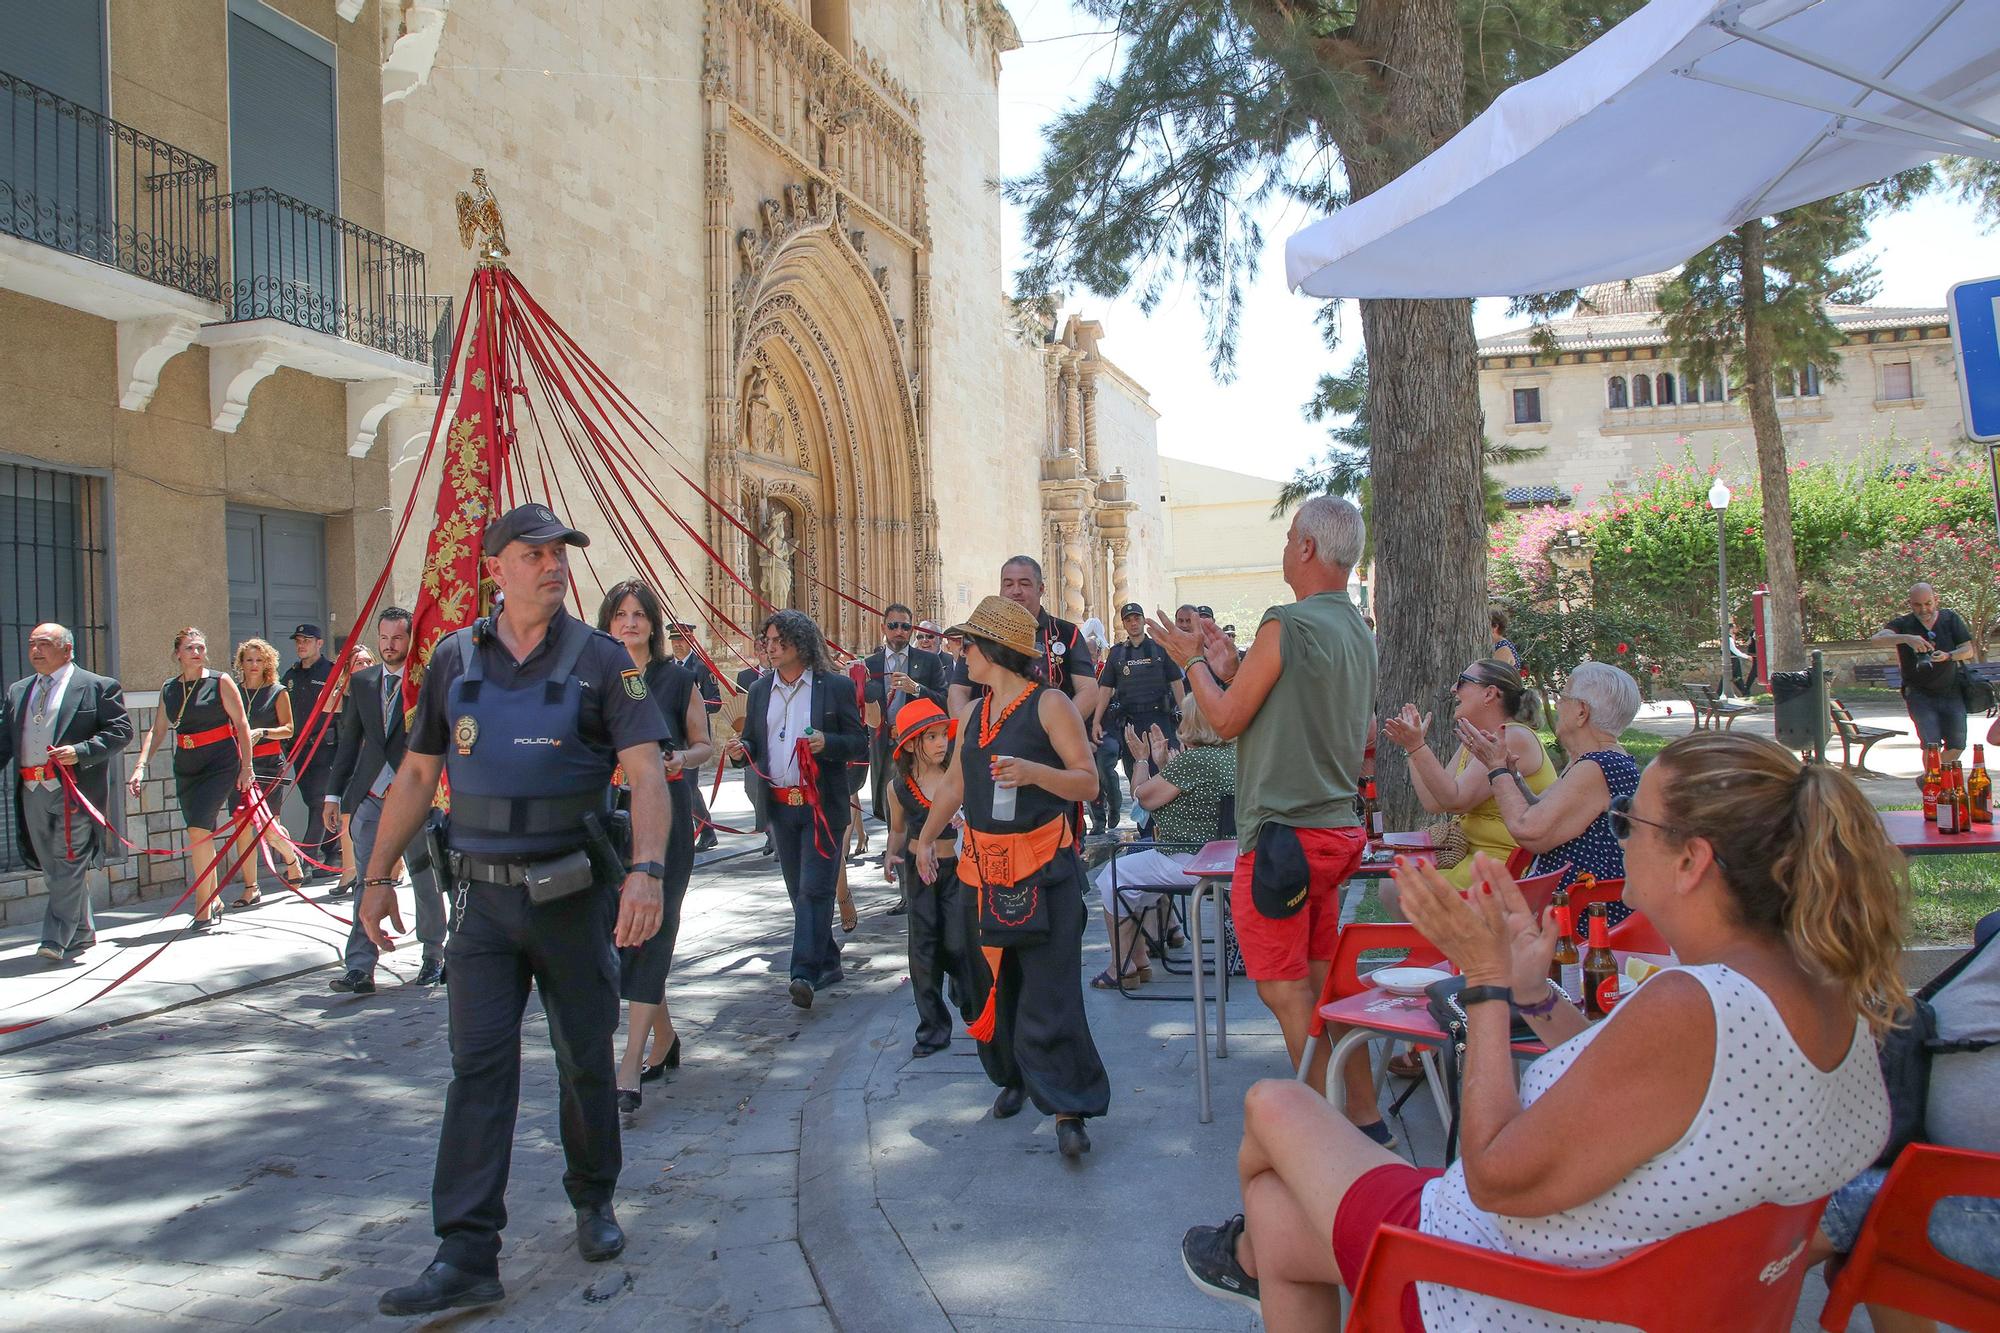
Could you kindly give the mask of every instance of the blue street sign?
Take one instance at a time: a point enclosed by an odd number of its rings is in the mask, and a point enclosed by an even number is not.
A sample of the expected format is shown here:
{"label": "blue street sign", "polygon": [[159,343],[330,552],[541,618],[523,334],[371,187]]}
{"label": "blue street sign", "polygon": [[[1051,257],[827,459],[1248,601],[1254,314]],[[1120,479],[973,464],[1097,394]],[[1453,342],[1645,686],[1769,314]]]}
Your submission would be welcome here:
{"label": "blue street sign", "polygon": [[2000,276],[1958,283],[1948,291],[1947,304],[1956,359],[1964,423],[1969,439],[1981,442],[2000,441]]}

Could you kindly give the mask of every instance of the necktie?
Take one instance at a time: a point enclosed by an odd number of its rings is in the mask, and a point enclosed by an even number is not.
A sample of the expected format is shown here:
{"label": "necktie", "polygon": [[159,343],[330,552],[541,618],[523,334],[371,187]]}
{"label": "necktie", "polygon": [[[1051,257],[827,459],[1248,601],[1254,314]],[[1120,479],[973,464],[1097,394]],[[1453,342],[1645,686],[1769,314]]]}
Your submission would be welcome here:
{"label": "necktie", "polygon": [[391,727],[396,712],[400,694],[400,676],[396,674],[384,673],[383,720],[385,732]]}
{"label": "necktie", "polygon": [[[893,718],[907,700],[907,697],[899,688],[892,693],[890,701],[889,716],[884,719],[885,724],[893,724]],[[905,654],[899,653],[890,654],[886,665],[891,675],[904,672],[906,668]]]}
{"label": "necktie", "polygon": [[47,721],[48,705],[53,692],[55,679],[52,674],[37,677],[35,701],[31,701],[30,710],[35,722],[39,725]]}

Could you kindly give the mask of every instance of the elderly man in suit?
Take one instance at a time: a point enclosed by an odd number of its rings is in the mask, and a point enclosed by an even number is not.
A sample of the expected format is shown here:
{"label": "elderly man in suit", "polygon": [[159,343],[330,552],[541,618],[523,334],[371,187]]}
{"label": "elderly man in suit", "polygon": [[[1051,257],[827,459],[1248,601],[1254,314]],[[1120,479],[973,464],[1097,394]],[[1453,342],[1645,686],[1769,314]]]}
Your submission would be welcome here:
{"label": "elderly man in suit", "polygon": [[[337,829],[341,810],[347,810],[356,864],[365,875],[380,824],[384,799],[407,748],[402,678],[410,648],[412,620],[409,610],[391,606],[378,615],[377,665],[353,673],[339,722],[336,755],[325,801],[326,824]],[[410,867],[416,910],[416,933],[422,949],[417,985],[434,985],[444,981],[445,906],[433,867],[417,868],[413,854]],[[342,993],[366,994],[375,991],[373,973],[380,952],[363,928],[362,913],[356,910],[345,950],[345,972],[328,985]]]}
{"label": "elderly man in suit", "polygon": [[18,842],[27,865],[42,871],[49,892],[38,955],[52,964],[76,959],[96,942],[88,878],[103,849],[99,829],[71,797],[57,768],[68,769],[78,792],[101,812],[108,809],[115,755],[129,744],[134,733],[118,681],[86,671],[75,664],[73,634],[62,625],[47,622],[31,629],[27,649],[33,674],[9,687],[0,703],[0,764],[12,763]]}
{"label": "elderly man in suit", "polygon": [[880,712],[871,729],[870,778],[872,812],[877,819],[887,819],[885,796],[893,720],[902,706],[918,698],[928,698],[943,708],[946,702],[948,679],[943,658],[936,654],[913,646],[911,640],[916,627],[913,612],[901,603],[892,603],[884,611],[882,646],[866,657],[865,702]]}
{"label": "elderly man in suit", "polygon": [[[819,626],[802,612],[787,610],[770,615],[761,630],[770,671],[749,687],[742,735],[726,747],[731,762],[748,763],[769,779],[769,826],[794,914],[789,993],[793,1005],[810,1009],[815,993],[844,979],[832,930],[837,884],[850,816],[847,764],[866,755],[867,737],[850,680],[832,667]],[[807,754],[817,776],[807,773]]]}

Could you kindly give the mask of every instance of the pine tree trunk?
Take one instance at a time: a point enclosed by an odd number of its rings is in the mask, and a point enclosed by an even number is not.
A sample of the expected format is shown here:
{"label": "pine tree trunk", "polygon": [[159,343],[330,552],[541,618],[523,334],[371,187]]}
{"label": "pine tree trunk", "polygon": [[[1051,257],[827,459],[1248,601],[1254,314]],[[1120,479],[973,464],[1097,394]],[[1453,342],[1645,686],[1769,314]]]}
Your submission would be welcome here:
{"label": "pine tree trunk", "polygon": [[[1481,463],[1483,426],[1470,301],[1368,300],[1360,303],[1369,370],[1369,414],[1380,661],[1376,713],[1383,716],[1410,702],[1435,716],[1431,737],[1435,752],[1448,757],[1455,745],[1449,708],[1438,701],[1467,662],[1485,654],[1486,550]],[[1357,9],[1354,36],[1361,46],[1379,54],[1383,123],[1395,127],[1393,139],[1339,144],[1355,198],[1380,189],[1464,125],[1462,28],[1455,0],[1366,0]],[[1424,817],[1396,746],[1378,745],[1378,784],[1390,827],[1411,828]]]}
{"label": "pine tree trunk", "polygon": [[1776,406],[1774,338],[1765,318],[1765,223],[1755,218],[1737,230],[1741,241],[1745,391],[1756,447],[1762,495],[1762,516],[1766,566],[1768,631],[1765,642],[1770,670],[1797,670],[1807,668],[1789,493],[1789,470],[1782,426]]}

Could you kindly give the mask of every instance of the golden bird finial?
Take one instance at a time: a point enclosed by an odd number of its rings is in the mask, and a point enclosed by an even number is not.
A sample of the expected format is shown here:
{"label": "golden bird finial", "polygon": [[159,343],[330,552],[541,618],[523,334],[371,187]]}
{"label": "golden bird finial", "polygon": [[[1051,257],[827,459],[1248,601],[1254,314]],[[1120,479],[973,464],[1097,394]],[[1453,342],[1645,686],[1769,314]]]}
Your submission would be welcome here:
{"label": "golden bird finial", "polygon": [[504,259],[510,252],[506,243],[504,227],[497,201],[487,182],[484,168],[475,168],[472,173],[472,192],[460,191],[456,197],[456,211],[462,244],[476,252],[480,266],[505,267]]}

